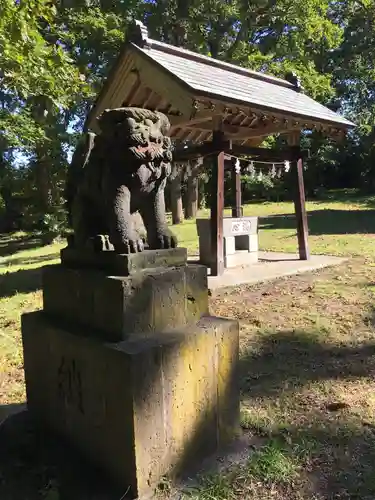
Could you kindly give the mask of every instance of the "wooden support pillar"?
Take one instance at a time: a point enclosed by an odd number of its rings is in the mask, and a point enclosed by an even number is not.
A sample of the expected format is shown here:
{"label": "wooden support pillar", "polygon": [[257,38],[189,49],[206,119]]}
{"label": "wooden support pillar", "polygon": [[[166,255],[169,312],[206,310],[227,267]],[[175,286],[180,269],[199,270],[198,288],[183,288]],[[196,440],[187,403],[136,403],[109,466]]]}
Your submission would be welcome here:
{"label": "wooden support pillar", "polygon": [[236,172],[235,168],[235,162],[233,162],[231,175],[233,192],[235,195],[235,203],[232,207],[232,216],[237,218],[242,217],[242,205],[241,182],[241,176],[240,171]]}
{"label": "wooden support pillar", "polygon": [[310,257],[308,241],[308,224],[306,208],[303,172],[303,160],[300,158],[293,162],[293,169],[295,176],[297,188],[295,193],[294,200],[295,209],[297,225],[297,231],[299,254],[301,260],[308,260]]}
{"label": "wooden support pillar", "polygon": [[181,165],[174,163],[172,165],[172,170],[170,190],[171,202],[172,220],[172,224],[181,224],[183,217],[183,208],[181,188]]}
{"label": "wooden support pillar", "polygon": [[[224,271],[224,251],[223,228],[224,196],[224,151],[212,155],[211,205],[211,255],[212,253],[211,276],[217,276],[222,275]],[[213,136],[213,142],[216,146],[223,142],[223,135],[221,131],[214,131]]]}
{"label": "wooden support pillar", "polygon": [[293,186],[294,202],[297,227],[297,233],[299,252],[299,256],[301,260],[308,260],[310,257],[308,242],[308,224],[306,208],[305,193],[303,175],[303,161],[301,151],[299,147],[300,135],[300,131],[296,131],[288,137],[288,142],[291,147],[293,162],[292,160],[291,170],[293,177]]}

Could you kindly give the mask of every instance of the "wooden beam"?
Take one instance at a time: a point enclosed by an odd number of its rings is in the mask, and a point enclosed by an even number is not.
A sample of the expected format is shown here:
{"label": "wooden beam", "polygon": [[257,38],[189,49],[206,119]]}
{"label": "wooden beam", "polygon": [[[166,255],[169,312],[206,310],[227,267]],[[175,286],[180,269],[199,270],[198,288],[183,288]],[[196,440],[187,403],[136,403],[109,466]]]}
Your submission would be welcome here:
{"label": "wooden beam", "polygon": [[283,160],[295,161],[299,158],[306,158],[310,155],[308,150],[302,150],[298,147],[289,147],[285,149],[272,149],[237,145],[230,142],[224,140],[218,145],[215,141],[207,142],[186,148],[176,149],[173,155],[174,161],[182,161],[222,151],[237,156],[247,156],[260,159],[272,161],[285,161]]}
{"label": "wooden beam", "polygon": [[125,99],[125,95],[129,88],[130,89],[134,82],[134,77],[137,71],[134,66],[132,58],[130,54],[128,55],[131,57],[127,57],[119,72],[116,76],[111,94],[109,96],[109,101],[106,107],[108,109],[117,108],[120,104]]}
{"label": "wooden beam", "polygon": [[[211,216],[210,220],[211,224],[211,253],[212,257],[211,266],[211,276],[219,276],[223,274],[224,270],[224,250],[223,227],[224,201],[224,152],[220,151],[212,157],[212,172],[211,185],[212,189],[211,196]],[[214,130],[213,135],[212,146],[216,149],[220,149],[223,142],[223,133],[219,130]]]}
{"label": "wooden beam", "polygon": [[194,136],[198,131],[194,129],[193,129],[189,131],[186,135],[185,139],[186,141],[190,141],[192,140]]}
{"label": "wooden beam", "polygon": [[133,81],[132,86],[131,84],[131,89],[128,95],[124,101],[125,101],[127,106],[132,106],[132,102],[135,100],[136,96],[141,88],[141,85],[139,73],[136,71],[130,73],[129,78],[130,80],[130,77]]}
{"label": "wooden beam", "polygon": [[168,102],[162,97],[161,97],[159,102],[158,103],[155,107],[155,111],[157,111],[161,109],[159,108],[163,108],[163,107],[168,105]]}
{"label": "wooden beam", "polygon": [[256,115],[260,116],[269,117],[271,116],[281,121],[289,115],[289,119],[299,123],[299,129],[314,129],[319,128],[324,129],[325,132],[328,132],[329,127],[335,127],[343,130],[347,127],[336,124],[323,123],[317,123],[317,121],[312,118],[304,117],[281,111],[274,109],[271,111],[267,111],[263,109],[257,108],[253,105],[237,105],[226,103],[218,99],[211,97],[203,99],[202,96],[196,95],[195,96],[202,106],[207,106],[209,105],[214,106],[215,112],[222,112],[225,107],[229,108],[233,118],[232,124],[242,125],[241,120],[249,118]]}
{"label": "wooden beam", "polygon": [[217,151],[217,147],[211,142],[204,142],[204,143],[194,146],[188,148],[176,149],[173,154],[173,161],[184,161],[189,159],[198,158],[198,157],[213,153]]}
{"label": "wooden beam", "polygon": [[[247,140],[253,138],[264,137],[278,133],[286,133],[300,128],[300,125],[293,125],[291,121],[289,126],[283,122],[277,122],[279,123],[272,122],[262,127],[256,128],[252,128],[244,126],[222,123],[222,131],[228,136],[230,136],[233,140],[240,139],[245,139]],[[195,122],[195,128],[203,130],[212,130],[212,123],[208,120]],[[251,125],[255,122],[253,121]]]}
{"label": "wooden beam", "polygon": [[178,128],[180,129],[176,129],[175,133],[173,134],[173,138],[174,137],[181,141],[184,141],[186,132],[186,129],[182,128]]}
{"label": "wooden beam", "polygon": [[145,108],[146,108],[148,104],[151,100],[153,96],[153,92],[149,87],[147,90],[147,95],[146,99],[142,102],[142,107]]}
{"label": "wooden beam", "polygon": [[[183,126],[189,127],[201,123],[212,121],[213,117],[212,112],[205,111],[203,112],[199,112],[191,119],[184,116],[167,115],[169,120],[171,124],[171,128],[178,127],[185,127]],[[212,123],[209,128],[212,129]]]}
{"label": "wooden beam", "polygon": [[291,161],[295,160],[300,157],[304,158],[308,156],[308,151],[293,147],[289,147],[285,149],[272,149],[248,146],[244,146],[233,144],[230,150],[225,149],[225,151],[236,156],[248,156],[252,158],[255,158],[272,161],[282,161],[287,160]]}
{"label": "wooden beam", "polygon": [[152,82],[152,90],[160,96],[167,97],[170,103],[183,114],[188,115],[191,111],[191,102],[192,98],[190,92],[182,88],[178,82],[171,78],[169,73],[163,68],[156,65],[144,53],[135,46],[132,47],[132,56],[134,59],[134,63],[138,70],[140,75],[141,81],[148,82]]}
{"label": "wooden beam", "polygon": [[[246,127],[242,127],[238,125],[235,125],[223,123],[222,126],[222,130],[226,136],[233,136],[233,140],[234,139],[243,135],[247,137],[252,131],[251,129]],[[194,128],[201,130],[212,130],[213,126],[212,122],[208,121],[203,122],[196,123]]]}
{"label": "wooden beam", "polygon": [[279,133],[287,133],[301,127],[298,125],[297,127],[292,125],[286,125],[282,123],[270,123],[263,127],[253,129],[249,129],[248,133],[242,133],[232,137],[234,139],[248,139],[261,137],[265,137]]}
{"label": "wooden beam", "polygon": [[236,172],[235,163],[232,158],[231,165],[231,171],[232,189],[235,197],[234,201],[234,205],[232,207],[232,216],[237,218],[242,217],[242,204],[241,181],[241,176],[240,171]]}
{"label": "wooden beam", "polygon": [[204,136],[206,135],[206,131],[200,131],[198,136],[195,139],[196,143],[197,142],[201,141]]}
{"label": "wooden beam", "polygon": [[248,114],[244,111],[239,109],[238,114],[235,115],[232,121],[232,124],[240,126],[241,124],[245,122],[248,117]]}
{"label": "wooden beam", "polygon": [[242,142],[241,145],[244,145],[248,147],[259,147],[262,143],[264,139],[262,138],[251,138],[253,139],[249,139]]}

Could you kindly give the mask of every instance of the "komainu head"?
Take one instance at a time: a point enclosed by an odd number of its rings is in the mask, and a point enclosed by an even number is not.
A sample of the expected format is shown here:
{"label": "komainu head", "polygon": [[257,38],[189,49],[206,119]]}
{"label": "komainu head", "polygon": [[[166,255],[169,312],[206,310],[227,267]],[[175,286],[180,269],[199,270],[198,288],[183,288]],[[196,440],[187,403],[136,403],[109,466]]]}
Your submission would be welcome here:
{"label": "komainu head", "polygon": [[98,123],[101,130],[101,136],[114,145],[115,149],[121,148],[124,151],[130,151],[135,157],[144,162],[154,161],[157,160],[169,163],[172,159],[172,146],[170,138],[167,135],[170,127],[170,123],[167,117],[162,113],[140,108],[128,107],[130,108],[122,108],[106,110],[99,116]]}

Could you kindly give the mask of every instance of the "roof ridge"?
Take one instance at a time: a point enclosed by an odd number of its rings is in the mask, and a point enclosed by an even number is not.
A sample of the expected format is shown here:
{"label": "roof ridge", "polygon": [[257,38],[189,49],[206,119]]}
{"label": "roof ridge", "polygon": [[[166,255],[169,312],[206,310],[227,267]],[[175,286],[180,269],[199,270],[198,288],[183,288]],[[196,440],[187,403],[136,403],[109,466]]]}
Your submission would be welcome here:
{"label": "roof ridge", "polygon": [[227,70],[229,69],[233,72],[261,80],[270,83],[292,89],[295,89],[295,86],[287,80],[282,79],[246,68],[222,61],[218,59],[195,52],[181,47],[177,47],[163,42],[148,38],[146,43],[148,44],[141,48],[144,50],[151,49],[157,50],[179,56],[184,56],[189,59],[194,61],[208,64],[212,66]]}

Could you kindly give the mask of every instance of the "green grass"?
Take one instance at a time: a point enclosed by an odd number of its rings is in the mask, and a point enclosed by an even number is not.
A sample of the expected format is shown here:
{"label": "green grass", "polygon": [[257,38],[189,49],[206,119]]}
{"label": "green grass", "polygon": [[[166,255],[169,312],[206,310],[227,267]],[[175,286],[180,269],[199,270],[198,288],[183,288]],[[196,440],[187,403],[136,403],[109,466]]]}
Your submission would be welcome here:
{"label": "green grass", "polygon": [[[364,256],[372,258],[375,254],[375,249],[373,243],[375,231],[375,221],[374,216],[375,202],[373,198],[355,198],[349,197],[347,202],[333,200],[308,202],[307,205],[310,234],[309,241],[312,252],[316,254],[329,254],[341,256]],[[297,252],[297,245],[293,203],[287,202],[273,203],[266,202],[244,206],[244,215],[252,215],[260,217],[260,245],[262,249],[273,251]],[[195,220],[187,220],[184,224],[172,227],[181,245],[187,247],[192,254],[198,254],[198,244]],[[209,210],[201,210],[198,217],[209,218]],[[226,210],[226,214],[230,214],[230,210]]]}
{"label": "green grass", "polygon": [[0,403],[16,403],[25,398],[24,384],[22,370],[22,349],[20,333],[20,314],[41,308],[41,266],[57,263],[59,258],[59,250],[64,244],[44,245],[40,238],[33,237],[20,233],[10,236],[2,236],[0,242]]}
{"label": "green grass", "polygon": [[[283,500],[354,499],[369,500],[375,498],[375,393],[374,389],[375,369],[375,198],[360,198],[341,194],[308,204],[311,252],[350,256],[350,260],[341,266],[254,286],[243,286],[223,291],[211,298],[211,312],[220,316],[236,318],[240,321],[241,356],[240,361],[242,424],[245,433],[257,444],[250,449],[245,462],[219,474],[203,477],[197,488],[184,495],[188,500]],[[20,314],[41,307],[40,267],[57,262],[59,251],[63,244],[45,245],[38,239],[19,234],[0,238],[0,404],[18,403],[25,400],[20,333]],[[295,252],[297,248],[292,203],[261,203],[245,206],[245,214],[261,216],[260,245],[262,249]],[[47,462],[35,463],[25,458],[27,465],[23,470],[23,484],[30,485],[29,497],[38,498],[31,475],[56,480],[56,470]],[[179,237],[181,246],[187,246],[191,254],[197,253],[197,238],[194,220],[172,228]],[[39,488],[46,489],[46,479],[38,479]],[[199,216],[208,216],[208,211],[202,211]],[[16,486],[18,473],[13,480]]]}
{"label": "green grass", "polygon": [[236,498],[235,495],[232,481],[235,477],[231,475],[224,476],[218,475],[208,475],[202,479],[202,485],[194,491],[194,489],[188,494],[184,498],[192,500],[228,500]]}
{"label": "green grass", "polygon": [[247,465],[247,473],[257,480],[269,483],[277,482],[286,484],[298,476],[299,465],[295,458],[291,456],[290,451],[278,440],[270,440],[267,444],[250,455]]}

